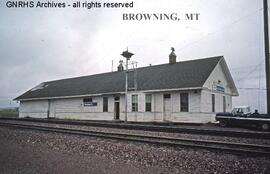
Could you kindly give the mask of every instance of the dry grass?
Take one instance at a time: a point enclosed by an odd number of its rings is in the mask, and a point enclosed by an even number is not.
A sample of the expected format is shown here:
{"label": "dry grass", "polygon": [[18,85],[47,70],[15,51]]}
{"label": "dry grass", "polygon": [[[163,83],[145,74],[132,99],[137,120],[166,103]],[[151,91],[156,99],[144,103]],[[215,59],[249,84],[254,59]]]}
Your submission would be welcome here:
{"label": "dry grass", "polygon": [[19,115],[18,108],[13,108],[15,109],[0,109],[0,117],[18,117]]}

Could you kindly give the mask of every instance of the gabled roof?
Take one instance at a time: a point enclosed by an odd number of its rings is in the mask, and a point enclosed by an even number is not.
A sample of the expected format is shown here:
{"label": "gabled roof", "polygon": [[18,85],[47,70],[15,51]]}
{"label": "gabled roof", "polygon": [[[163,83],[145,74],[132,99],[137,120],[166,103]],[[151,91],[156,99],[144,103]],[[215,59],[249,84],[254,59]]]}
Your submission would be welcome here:
{"label": "gabled roof", "polygon": [[[142,67],[137,69],[137,91],[170,89],[191,88],[202,87],[212,71],[218,63],[223,57],[219,56],[215,57],[179,62],[172,64],[163,64],[154,66]],[[28,91],[15,99],[16,100],[44,99],[53,98],[58,98],[72,96],[78,96],[99,94],[125,92],[125,71],[120,72],[112,72],[80,77],[52,81],[44,82]],[[129,74],[129,87],[134,86],[134,73],[132,70]]]}
{"label": "gabled roof", "polygon": [[221,58],[220,64],[223,70],[224,74],[228,81],[228,84],[232,92],[232,96],[239,96],[239,94],[234,82],[228,67],[226,63],[224,57],[222,60]]}

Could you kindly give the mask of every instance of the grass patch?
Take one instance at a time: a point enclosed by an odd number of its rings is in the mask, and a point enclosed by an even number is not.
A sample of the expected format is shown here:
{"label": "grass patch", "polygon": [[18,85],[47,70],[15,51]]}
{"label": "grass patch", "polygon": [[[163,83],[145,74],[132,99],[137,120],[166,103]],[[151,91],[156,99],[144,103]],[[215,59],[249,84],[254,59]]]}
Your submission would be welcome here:
{"label": "grass patch", "polygon": [[11,108],[13,109],[0,109],[0,117],[8,117],[17,118],[19,115],[18,108],[13,108],[15,109]]}

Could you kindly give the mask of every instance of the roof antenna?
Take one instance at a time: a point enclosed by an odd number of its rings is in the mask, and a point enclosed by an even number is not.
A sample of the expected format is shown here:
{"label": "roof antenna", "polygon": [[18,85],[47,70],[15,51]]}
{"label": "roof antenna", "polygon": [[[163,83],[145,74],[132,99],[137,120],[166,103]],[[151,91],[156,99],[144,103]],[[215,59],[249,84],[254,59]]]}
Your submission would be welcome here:
{"label": "roof antenna", "polygon": [[113,72],[113,64],[114,60],[112,60],[112,63],[111,72]]}

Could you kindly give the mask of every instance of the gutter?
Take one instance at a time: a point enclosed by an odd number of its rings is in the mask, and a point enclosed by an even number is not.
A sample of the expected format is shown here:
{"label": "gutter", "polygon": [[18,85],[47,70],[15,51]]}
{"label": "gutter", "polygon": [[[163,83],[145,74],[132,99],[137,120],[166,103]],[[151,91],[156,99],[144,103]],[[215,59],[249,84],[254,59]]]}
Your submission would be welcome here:
{"label": "gutter", "polygon": [[[125,94],[125,92],[123,91],[119,92],[115,92],[105,93],[89,94],[81,95],[65,96],[49,97],[34,98],[18,99],[16,98],[12,100],[21,101],[25,101],[40,100],[57,99],[75,98],[86,97],[100,96],[107,95],[114,95]],[[137,91],[143,93],[148,93],[153,92],[151,93],[164,92],[176,91],[191,90],[200,90],[204,88],[202,87],[193,87],[189,88],[182,88],[166,89],[148,90]],[[132,93],[134,91],[129,91],[129,93]]]}

